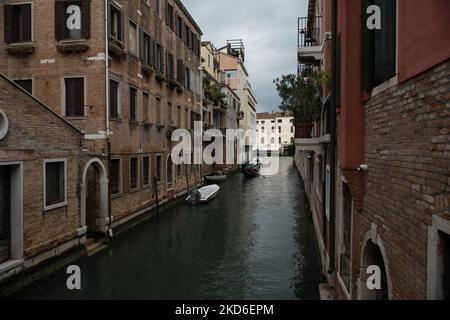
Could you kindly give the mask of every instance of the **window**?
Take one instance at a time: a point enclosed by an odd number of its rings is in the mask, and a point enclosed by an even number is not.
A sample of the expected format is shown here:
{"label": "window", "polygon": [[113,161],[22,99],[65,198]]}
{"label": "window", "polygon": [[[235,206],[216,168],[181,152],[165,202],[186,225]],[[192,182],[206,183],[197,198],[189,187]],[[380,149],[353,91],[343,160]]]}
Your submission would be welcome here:
{"label": "window", "polygon": [[144,156],[142,160],[143,181],[143,186],[148,186],[150,183],[150,159],[148,156]]}
{"label": "window", "polygon": [[156,178],[157,182],[161,182],[162,180],[162,157],[161,155],[157,155],[156,158]]}
{"label": "window", "polygon": [[132,121],[137,121],[137,89],[130,87],[129,94],[130,92],[129,103],[129,113],[130,111],[129,120]]}
{"label": "window", "polygon": [[179,106],[177,106],[177,127],[180,128],[181,128],[181,107]]}
{"label": "window", "polygon": [[111,4],[110,9],[110,34],[111,38],[120,42],[123,42],[123,15],[121,11],[117,8]]}
{"label": "window", "polygon": [[160,0],[155,0],[155,10],[157,15],[159,16],[160,14]]}
{"label": "window", "polygon": [[350,273],[351,263],[350,259],[351,247],[351,230],[352,208],[352,197],[351,192],[347,184],[343,183],[342,186],[343,190],[342,195],[343,203],[342,222],[342,239],[340,255],[340,275],[348,291],[350,288],[350,279],[351,281]]}
{"label": "window", "polygon": [[163,49],[160,44],[157,43],[156,46],[156,70],[161,73],[163,73],[164,62],[163,53]]}
{"label": "window", "polygon": [[167,12],[166,23],[169,28],[173,31],[174,29],[174,10],[173,6],[167,3]]}
{"label": "window", "polygon": [[174,79],[174,58],[172,54],[170,53],[168,53],[167,56],[167,78],[170,80]]}
{"label": "window", "polygon": [[168,120],[169,126],[173,125],[173,106],[171,102],[168,102]]}
{"label": "window", "polygon": [[32,4],[28,3],[29,4],[8,5],[4,5],[4,26],[5,42],[9,44],[9,43],[13,43],[28,42],[32,41]]}
{"label": "window", "polygon": [[177,80],[180,84],[184,84],[185,77],[184,76],[184,70],[185,70],[184,66],[183,61],[182,59],[178,59],[177,62]]}
{"label": "window", "polygon": [[271,139],[271,144],[274,144],[275,143],[275,139],[273,136]]}
{"label": "window", "polygon": [[275,127],[272,127],[271,130],[272,133],[275,133]]}
{"label": "window", "polygon": [[153,41],[151,37],[145,32],[142,30],[140,30],[140,43],[139,47],[140,53],[140,58],[141,60],[144,64],[153,66],[154,65],[153,52],[152,48],[153,46]]}
{"label": "window", "polygon": [[156,98],[156,118],[157,124],[161,124],[163,123],[162,116],[162,102],[161,98]]}
{"label": "window", "polygon": [[120,102],[119,93],[119,82],[118,82],[114,80],[110,80],[110,117],[115,118],[119,118],[119,100]]}
{"label": "window", "polygon": [[177,35],[180,39],[182,38],[183,28],[183,21],[181,16],[177,15]]}
{"label": "window", "polygon": [[55,1],[55,36],[57,40],[64,40],[69,39],[73,40],[85,38],[86,39],[90,38],[90,1],[82,0],[74,1]]}
{"label": "window", "polygon": [[226,70],[225,73],[227,78],[236,79],[238,78],[238,74],[237,70]]}
{"label": "window", "polygon": [[129,23],[128,37],[129,36],[128,42],[129,46],[129,50],[132,54],[137,55],[138,49],[138,42],[137,25],[130,20]]}
{"label": "window", "polygon": [[[362,81],[364,90],[369,90],[379,85],[395,76],[396,72],[396,52],[397,30],[396,5],[398,1],[384,0],[363,0],[362,5],[362,60]],[[371,5],[376,5],[380,7],[381,11],[381,29],[368,30],[366,21],[368,17],[365,10]]]}
{"label": "window", "polygon": [[294,133],[294,128],[295,130],[294,126],[291,126],[291,133]]}
{"label": "window", "polygon": [[85,115],[84,108],[85,104],[84,87],[84,78],[65,78],[65,109],[67,117],[82,117]]}
{"label": "window", "polygon": [[278,130],[279,134],[283,133],[282,132],[282,127],[280,126],[279,125]]}
{"label": "window", "polygon": [[262,133],[265,133],[265,127],[262,127],[261,130]]}
{"label": "window", "polygon": [[150,119],[150,107],[151,109],[150,102],[150,96],[148,93],[144,92],[143,95],[143,120],[148,122]]}
{"label": "window", "polygon": [[281,118],[280,120],[279,118],[278,123],[282,123],[283,122]]}
{"label": "window", "polygon": [[265,142],[264,136],[262,139],[261,137],[261,144],[264,144]]}
{"label": "window", "polygon": [[191,39],[191,34],[190,29],[188,25],[185,25],[185,32],[186,36],[185,43],[188,48],[190,47]]}
{"label": "window", "polygon": [[20,80],[14,80],[15,83],[30,94],[33,94],[32,85],[32,79],[22,79]]}
{"label": "window", "polygon": [[45,206],[45,210],[50,210],[67,204],[66,201],[66,160],[56,160],[54,161],[44,161],[45,171],[45,190],[44,195],[45,197],[44,202]]}
{"label": "window", "polygon": [[137,189],[138,187],[138,158],[130,158],[130,190],[132,191]]}
{"label": "window", "polygon": [[282,144],[282,139],[280,136],[278,139],[278,143],[281,144]]}
{"label": "window", "polygon": [[192,89],[191,86],[191,72],[189,68],[187,66],[186,68],[186,72],[185,70],[186,78],[186,88],[190,90]]}
{"label": "window", "polygon": [[167,161],[167,180],[168,188],[172,188],[173,186],[173,163],[170,155]]}
{"label": "window", "polygon": [[111,196],[115,196],[119,195],[122,191],[121,190],[121,180],[122,182],[121,175],[121,159],[112,159],[110,165],[110,180]]}

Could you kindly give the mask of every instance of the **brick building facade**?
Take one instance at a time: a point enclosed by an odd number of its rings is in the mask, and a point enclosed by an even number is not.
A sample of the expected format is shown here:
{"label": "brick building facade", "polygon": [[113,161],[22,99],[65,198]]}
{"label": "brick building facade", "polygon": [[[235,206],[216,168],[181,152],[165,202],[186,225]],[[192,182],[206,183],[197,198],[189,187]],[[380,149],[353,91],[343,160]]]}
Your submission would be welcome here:
{"label": "brick building facade", "polygon": [[[369,30],[365,23],[369,15],[365,13],[372,1],[340,1],[335,4],[335,15],[326,13],[334,1],[310,1],[310,22],[315,15],[330,21],[336,19],[335,37],[332,41],[336,59],[331,65],[331,70],[337,79],[332,88],[331,105],[321,122],[328,123],[332,110],[337,110],[335,133],[327,126],[320,132],[314,131],[312,139],[297,139],[296,161],[308,191],[328,286],[322,286],[323,297],[345,299],[448,299],[450,290],[449,238],[450,232],[450,162],[448,152],[450,142],[449,101],[450,97],[449,68],[450,46],[444,32],[449,28],[449,3],[441,0],[426,1],[378,1],[381,11],[381,30]],[[381,290],[370,290],[367,285],[369,266],[379,266],[381,278]],[[335,136],[336,142],[336,176],[329,176],[332,162],[327,153]],[[332,59],[333,55],[322,52],[319,60]],[[300,49],[300,59],[312,52]],[[325,155],[325,165],[318,168],[318,162]],[[423,18],[430,22],[423,29],[420,22]],[[334,181],[335,189],[329,188]],[[325,70],[325,65],[318,63]]]}
{"label": "brick building facade", "polygon": [[80,214],[79,189],[80,171],[87,158],[87,154],[83,150],[83,136],[80,131],[5,77],[0,74],[0,128],[5,134],[0,136],[0,282],[22,270],[37,264],[44,260],[61,253],[84,242],[85,238],[80,232],[81,225]]}
{"label": "brick building facade", "polygon": [[[24,143],[29,148],[32,135],[46,135],[41,144],[52,150],[75,148],[79,153],[82,138],[83,159],[65,156],[68,179],[67,205],[49,214],[42,213],[42,202],[30,198],[24,205],[25,237],[24,241],[25,257],[34,256],[75,238],[95,237],[126,223],[186,193],[190,188],[203,182],[202,165],[173,165],[170,155],[175,142],[170,141],[173,131],[179,128],[193,131],[195,121],[201,121],[202,87],[200,76],[200,53],[202,32],[180,0],[155,1],[137,0],[96,1],[84,0],[69,1],[39,0],[28,1],[8,0],[0,3],[0,71],[56,114],[57,121],[46,116],[41,119],[32,119],[20,139],[8,140],[10,150],[0,149],[0,164],[13,159]],[[30,193],[40,194],[40,186],[32,181],[42,181],[42,172],[24,167],[25,194]],[[3,217],[0,221],[0,264],[9,254],[4,239],[8,239],[8,226]],[[42,168],[40,152],[32,153],[23,152],[25,156]],[[68,132],[53,126],[58,121],[70,124],[74,129]],[[6,179],[11,173],[2,167],[1,173]],[[65,212],[66,224],[57,218]],[[58,140],[65,141],[67,146],[58,144]],[[40,124],[41,132],[33,123]],[[2,194],[7,194],[2,183]],[[69,249],[64,245],[60,252]],[[5,207],[12,204],[0,203]]]}
{"label": "brick building facade", "polygon": [[[171,133],[178,128],[193,129],[193,121],[201,120],[200,45],[201,30],[179,0],[170,1],[61,1],[41,0],[24,2],[11,0],[0,6],[0,15],[4,20],[0,27],[0,37],[4,39],[0,45],[0,69],[10,78],[29,90],[35,96],[82,131],[86,140],[86,147],[93,159],[84,170],[81,198],[81,214],[88,225],[88,230],[103,232],[110,227],[114,227],[141,213],[152,209],[156,204],[154,177],[157,181],[159,200],[162,204],[187,191],[187,184],[193,185],[201,181],[201,169],[196,166],[174,166],[170,158],[172,146]],[[105,27],[108,32],[108,43],[105,42]],[[104,24],[107,11],[108,25]]]}

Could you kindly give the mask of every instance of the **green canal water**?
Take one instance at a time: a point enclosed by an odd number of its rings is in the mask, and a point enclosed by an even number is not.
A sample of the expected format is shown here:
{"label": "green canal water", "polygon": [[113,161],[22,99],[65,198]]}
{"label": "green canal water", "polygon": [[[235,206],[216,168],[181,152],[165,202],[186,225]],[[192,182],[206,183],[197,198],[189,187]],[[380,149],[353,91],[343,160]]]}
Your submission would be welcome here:
{"label": "green canal water", "polygon": [[77,261],[82,273],[82,291],[69,291],[66,287],[67,274],[63,270],[25,290],[16,297],[20,299],[319,299],[318,284],[321,279],[318,255],[311,216],[305,204],[304,192],[291,158],[281,158],[279,175],[265,178],[246,179],[240,174],[231,177],[223,184],[219,196],[209,204],[192,208],[182,203],[168,208],[159,216],[116,238],[110,248],[94,256]]}

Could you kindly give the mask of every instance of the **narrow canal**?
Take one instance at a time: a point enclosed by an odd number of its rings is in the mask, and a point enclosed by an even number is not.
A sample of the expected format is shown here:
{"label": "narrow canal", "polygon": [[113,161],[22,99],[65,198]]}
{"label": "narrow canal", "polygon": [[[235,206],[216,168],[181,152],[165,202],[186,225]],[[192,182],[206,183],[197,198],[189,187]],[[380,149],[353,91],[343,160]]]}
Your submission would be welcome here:
{"label": "narrow canal", "polygon": [[20,294],[17,298],[24,299],[319,299],[318,286],[320,279],[320,269],[311,216],[305,206],[305,195],[291,158],[281,158],[280,171],[276,176],[246,180],[239,174],[231,177],[223,184],[218,198],[209,204],[197,207],[190,207],[182,203],[167,209],[159,216],[116,238],[110,248],[92,257],[77,261],[82,271],[82,290],[74,292],[66,288],[66,274],[64,270],[45,280],[37,283]]}

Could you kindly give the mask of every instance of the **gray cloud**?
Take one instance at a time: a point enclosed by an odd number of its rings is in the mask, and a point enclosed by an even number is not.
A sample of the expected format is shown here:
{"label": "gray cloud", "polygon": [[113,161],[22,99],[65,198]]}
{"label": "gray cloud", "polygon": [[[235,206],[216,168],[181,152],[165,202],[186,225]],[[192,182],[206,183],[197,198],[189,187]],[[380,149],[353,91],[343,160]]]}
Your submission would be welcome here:
{"label": "gray cloud", "polygon": [[272,80],[285,73],[296,73],[297,65],[296,55],[297,49],[297,37],[296,33],[298,17],[306,16],[307,8],[307,0],[206,0],[183,0],[183,3],[197,22],[204,33],[202,40],[212,41],[217,48],[224,45],[227,39],[243,39],[246,49],[246,66],[250,74],[250,80],[255,95],[258,101],[258,111],[269,111],[278,109],[280,102]]}

